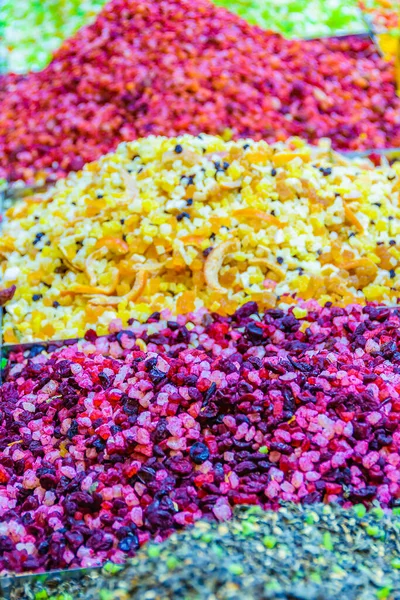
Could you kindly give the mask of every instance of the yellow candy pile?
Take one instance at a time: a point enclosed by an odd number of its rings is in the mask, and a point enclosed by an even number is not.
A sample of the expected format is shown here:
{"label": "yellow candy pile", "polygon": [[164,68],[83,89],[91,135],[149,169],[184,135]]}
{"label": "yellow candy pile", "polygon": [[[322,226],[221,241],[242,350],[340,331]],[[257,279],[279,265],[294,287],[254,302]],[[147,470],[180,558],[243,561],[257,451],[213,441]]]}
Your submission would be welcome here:
{"label": "yellow candy pile", "polygon": [[187,135],[177,138],[151,137],[120,145],[117,151],[70,175],[45,194],[21,200],[8,211],[0,246],[0,271],[3,287],[17,285],[15,297],[5,306],[4,341],[9,342],[81,337],[88,327],[105,334],[111,321],[120,318],[124,324],[131,316],[143,321],[152,313],[168,308],[174,313],[187,313],[202,306],[225,315],[248,301],[257,301],[262,309],[293,300],[292,296],[344,304],[374,300],[394,302],[400,287],[400,225],[399,216],[400,166],[373,167],[370,162],[351,162],[332,152],[324,140],[317,149],[295,139],[273,145],[247,140],[224,142],[221,138],[205,135],[195,137]]}

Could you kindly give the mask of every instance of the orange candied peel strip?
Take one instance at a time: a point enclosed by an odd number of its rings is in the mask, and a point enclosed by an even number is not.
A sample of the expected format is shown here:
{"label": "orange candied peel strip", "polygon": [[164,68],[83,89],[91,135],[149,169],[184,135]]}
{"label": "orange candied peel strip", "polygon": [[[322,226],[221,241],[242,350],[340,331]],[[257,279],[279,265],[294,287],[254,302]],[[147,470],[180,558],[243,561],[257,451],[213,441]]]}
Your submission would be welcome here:
{"label": "orange candied peel strip", "polygon": [[99,294],[110,295],[114,292],[119,282],[119,270],[115,268],[113,271],[113,280],[108,286],[100,287],[82,284],[75,284],[71,285],[69,289],[65,290],[61,290],[60,295],[76,294],[95,295]]}
{"label": "orange candied peel strip", "polygon": [[232,252],[240,250],[240,243],[236,240],[231,240],[222,243],[213,249],[207,257],[204,267],[204,274],[207,285],[213,290],[225,294],[229,291],[221,286],[218,279],[218,275],[226,256]]}
{"label": "orange candied peel strip", "polygon": [[98,240],[96,244],[96,248],[100,248],[104,247],[118,255],[123,255],[129,252],[129,247],[127,243],[123,239],[116,237],[103,237]]}
{"label": "orange candied peel strip", "polygon": [[266,258],[260,258],[255,257],[247,259],[249,263],[255,265],[263,266],[267,267],[268,270],[274,272],[282,281],[285,277],[285,272]]}
{"label": "orange candied peel strip", "polygon": [[114,306],[124,301],[128,302],[137,300],[143,292],[145,287],[148,280],[148,273],[145,271],[139,271],[137,274],[134,285],[128,293],[123,296],[107,296],[97,295],[90,298],[89,301],[92,304],[97,305],[101,305]]}
{"label": "orange candied peel strip", "polygon": [[232,212],[232,216],[240,218],[256,219],[270,224],[280,228],[284,226],[276,217],[258,209],[250,207],[245,208],[237,209]]}
{"label": "orange candied peel strip", "polygon": [[352,225],[355,226],[358,231],[362,232],[364,231],[364,227],[363,226],[358,219],[351,209],[346,205],[344,205],[344,212],[346,220]]}

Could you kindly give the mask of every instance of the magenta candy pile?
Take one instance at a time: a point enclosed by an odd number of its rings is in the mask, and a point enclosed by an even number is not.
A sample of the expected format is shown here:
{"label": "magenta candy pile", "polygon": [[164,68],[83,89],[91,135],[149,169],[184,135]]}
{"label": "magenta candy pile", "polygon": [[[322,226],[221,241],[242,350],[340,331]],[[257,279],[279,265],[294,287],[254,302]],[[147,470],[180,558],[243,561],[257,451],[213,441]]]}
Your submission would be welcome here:
{"label": "magenta candy pile", "polygon": [[284,140],[293,135],[315,142],[322,137],[329,137],[337,149],[352,150],[400,145],[400,99],[396,96],[393,64],[383,61],[371,39],[354,37],[307,41],[286,40],[279,35],[258,28],[206,0],[110,0],[94,22],[66,41],[45,70],[25,77],[12,75],[2,78],[0,89],[0,178],[33,180],[39,171],[45,171],[48,176],[62,176],[68,171],[81,169],[84,164],[115,148],[119,142],[147,136],[209,133],[249,137],[269,141]]}
{"label": "magenta candy pile", "polygon": [[98,565],[109,559],[120,562],[150,538],[158,540],[202,517],[227,520],[236,504],[256,504],[275,507],[280,500],[308,503],[333,501],[345,506],[377,500],[383,506],[391,507],[400,505],[400,310],[377,306],[337,308],[309,302],[307,316],[298,320],[291,311],[271,310],[259,317],[255,303],[246,304],[231,317],[222,317],[202,311],[170,321],[168,315],[155,313],[144,326],[134,322],[127,331],[114,321],[111,336],[98,338],[89,330],[86,342],[42,354],[36,345],[30,351],[30,358],[14,352],[0,390],[0,570],[23,572]]}

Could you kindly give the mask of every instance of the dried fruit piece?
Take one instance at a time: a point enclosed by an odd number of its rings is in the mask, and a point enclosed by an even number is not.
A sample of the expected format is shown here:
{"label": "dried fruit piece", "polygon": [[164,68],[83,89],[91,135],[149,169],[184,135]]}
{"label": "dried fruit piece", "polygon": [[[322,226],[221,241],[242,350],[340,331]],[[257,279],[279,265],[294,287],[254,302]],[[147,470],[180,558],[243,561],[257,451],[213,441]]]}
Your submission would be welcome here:
{"label": "dried fruit piece", "polygon": [[224,261],[227,256],[231,253],[239,250],[240,244],[237,240],[233,240],[222,243],[211,251],[206,260],[204,267],[204,274],[207,285],[213,290],[224,294],[228,291],[219,284],[218,275]]}
{"label": "dried fruit piece", "polygon": [[0,289],[0,306],[3,306],[13,298],[16,290],[16,287],[17,286],[13,285],[7,288]]}
{"label": "dried fruit piece", "polygon": [[145,287],[148,280],[148,275],[147,271],[140,270],[137,274],[134,284],[129,292],[123,296],[109,296],[107,295],[103,296],[99,295],[105,292],[97,292],[96,295],[91,296],[89,300],[91,304],[100,305],[104,305],[111,306],[120,304],[121,302],[125,302],[134,301],[140,297]]}

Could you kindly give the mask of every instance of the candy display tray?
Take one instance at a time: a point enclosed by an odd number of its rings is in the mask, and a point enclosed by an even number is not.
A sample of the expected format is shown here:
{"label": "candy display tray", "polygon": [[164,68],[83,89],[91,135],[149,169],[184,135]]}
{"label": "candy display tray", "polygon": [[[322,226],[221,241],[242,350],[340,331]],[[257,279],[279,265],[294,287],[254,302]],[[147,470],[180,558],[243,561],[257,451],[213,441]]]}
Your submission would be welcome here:
{"label": "candy display tray", "polygon": [[0,578],[0,600],[9,600],[13,593],[15,598],[25,600],[24,590],[36,584],[45,584],[49,591],[57,588],[60,584],[78,580],[89,576],[94,579],[101,574],[101,568],[77,568],[68,570],[59,570],[45,573],[14,575],[5,575]]}

